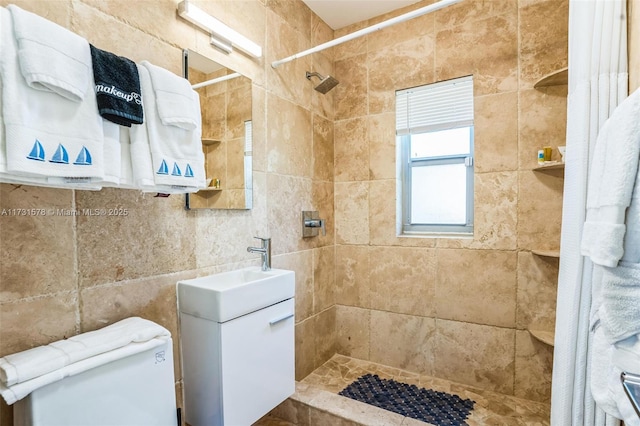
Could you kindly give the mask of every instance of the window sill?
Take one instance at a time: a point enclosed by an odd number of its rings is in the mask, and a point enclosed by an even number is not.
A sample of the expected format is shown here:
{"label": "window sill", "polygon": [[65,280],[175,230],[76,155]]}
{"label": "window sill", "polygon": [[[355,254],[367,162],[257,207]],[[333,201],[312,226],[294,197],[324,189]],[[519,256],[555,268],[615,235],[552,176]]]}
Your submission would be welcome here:
{"label": "window sill", "polygon": [[452,233],[438,232],[407,232],[397,235],[398,238],[425,238],[448,239],[473,239],[473,233],[451,232]]}

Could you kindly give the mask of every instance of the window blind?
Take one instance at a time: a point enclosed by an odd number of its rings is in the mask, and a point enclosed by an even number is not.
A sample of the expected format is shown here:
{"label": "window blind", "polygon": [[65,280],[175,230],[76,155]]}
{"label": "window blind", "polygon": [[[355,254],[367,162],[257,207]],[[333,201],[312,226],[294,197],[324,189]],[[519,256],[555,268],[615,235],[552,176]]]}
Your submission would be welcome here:
{"label": "window blind", "polygon": [[252,155],[252,122],[253,121],[249,120],[244,122],[245,128],[245,147],[244,149],[245,155]]}
{"label": "window blind", "polygon": [[473,82],[472,75],[460,78],[454,79],[408,89],[404,89],[396,92],[396,135],[403,135],[460,126],[473,124]]}

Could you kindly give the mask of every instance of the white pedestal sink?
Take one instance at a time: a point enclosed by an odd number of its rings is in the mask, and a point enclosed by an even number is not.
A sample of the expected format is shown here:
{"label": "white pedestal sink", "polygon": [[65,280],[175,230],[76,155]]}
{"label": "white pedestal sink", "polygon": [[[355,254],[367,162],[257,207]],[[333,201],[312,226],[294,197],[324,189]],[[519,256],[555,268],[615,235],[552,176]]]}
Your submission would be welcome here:
{"label": "white pedestal sink", "polygon": [[295,276],[293,271],[274,269],[262,272],[258,266],[177,282],[185,413],[185,421],[192,425],[250,425],[295,392],[294,355],[294,312]]}

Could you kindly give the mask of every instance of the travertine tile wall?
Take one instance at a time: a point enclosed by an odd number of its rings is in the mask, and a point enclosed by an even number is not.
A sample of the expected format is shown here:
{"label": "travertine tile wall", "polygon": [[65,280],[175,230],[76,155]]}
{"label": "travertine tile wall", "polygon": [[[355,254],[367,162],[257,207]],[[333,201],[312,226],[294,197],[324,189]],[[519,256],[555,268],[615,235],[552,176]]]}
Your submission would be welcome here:
{"label": "travertine tile wall", "polygon": [[[335,49],[336,77],[342,82],[335,90],[335,185],[337,348],[339,353],[539,401],[549,401],[553,349],[532,338],[526,328],[554,329],[556,280],[559,260],[532,255],[531,250],[559,248],[563,175],[534,172],[537,150],[544,145],[563,146],[566,117],[566,86],[537,90],[532,85],[541,77],[567,65],[568,0],[468,1],[341,45]],[[475,233],[472,239],[400,238],[396,237],[395,90],[471,74],[475,77]],[[336,31],[336,37],[429,3],[424,1],[406,9]]]}
{"label": "travertine tile wall", "polygon": [[[472,0],[271,70],[270,62],[333,38],[334,32],[297,0],[200,1],[199,5],[265,47],[265,59],[256,62],[240,54],[226,56],[209,47],[207,35],[174,17],[177,0],[72,0],[48,1],[20,0],[15,3],[75,31],[99,47],[138,60],[146,59],[180,74],[180,49],[188,47],[251,77],[254,82],[254,210],[184,212],[182,197],[158,199],[129,190],[105,190],[95,193],[0,185],[0,208],[127,208],[126,217],[0,217],[0,356],[100,327],[131,315],[144,316],[168,327],[177,338],[174,285],[177,280],[259,262],[245,252],[254,234],[270,234],[274,241],[274,266],[296,270],[296,375],[303,378],[334,351],[537,400],[548,400],[552,351],[530,337],[525,328],[553,329],[558,260],[532,255],[529,250],[558,248],[562,176],[532,172],[538,147],[563,144],[566,88],[532,89],[536,79],[566,64],[567,0]],[[474,74],[476,85],[476,232],[473,240],[397,238],[395,234],[395,185],[394,90],[467,74]],[[327,236],[308,240],[300,239],[299,216],[302,209],[318,209],[328,223]],[[304,77],[306,69],[336,75],[341,84],[327,95],[318,94]],[[382,20],[385,16],[335,32],[337,36]],[[0,404],[0,423],[10,424],[11,410]]]}
{"label": "travertine tile wall", "polygon": [[[0,357],[82,332],[93,330],[129,316],[142,316],[166,326],[174,335],[176,390],[180,387],[175,284],[177,280],[259,263],[259,256],[246,253],[246,247],[254,244],[253,235],[270,235],[273,240],[274,266],[296,270],[296,376],[302,378],[335,353],[333,155],[333,94],[319,95],[305,78],[306,69],[333,74],[332,52],[317,54],[273,70],[269,63],[333,38],[333,31],[315,16],[301,1],[280,0],[195,1],[198,5],[264,47],[265,57],[257,62],[239,53],[227,56],[210,47],[207,34],[176,17],[177,0],[0,0],[2,7],[12,2],[74,31],[97,46],[136,61],[147,60],[181,75],[181,49],[190,48],[254,79],[254,208],[250,211],[184,211],[184,197],[157,198],[131,190],[105,189],[97,193],[0,184],[0,210],[21,208],[72,209],[117,208],[127,209],[127,216],[84,217],[49,214],[42,217],[2,215],[0,221]],[[327,221],[327,236],[306,240],[301,239],[300,216],[302,210],[318,210]],[[0,424],[12,424],[11,409],[0,405]]]}
{"label": "travertine tile wall", "polygon": [[628,37],[629,42],[628,46],[629,52],[629,94],[640,87],[640,5],[635,1],[631,0],[627,2],[629,21],[628,32],[629,30]]}

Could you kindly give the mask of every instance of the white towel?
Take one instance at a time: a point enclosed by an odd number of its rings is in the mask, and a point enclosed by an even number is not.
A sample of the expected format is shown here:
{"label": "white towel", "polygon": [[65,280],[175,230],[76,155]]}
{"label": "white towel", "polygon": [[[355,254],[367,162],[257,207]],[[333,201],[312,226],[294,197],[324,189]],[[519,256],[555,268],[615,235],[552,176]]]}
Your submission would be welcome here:
{"label": "white towel", "polygon": [[[172,81],[176,88],[184,87],[185,80],[147,62],[142,62],[140,69],[140,78],[147,134],[151,153],[152,167],[155,185],[171,187],[176,187],[177,192],[192,192],[196,189],[206,187],[204,164],[204,155],[201,142],[201,123],[199,97],[197,93],[188,86],[188,91],[184,90],[184,97],[191,97],[191,107],[196,113],[193,118],[197,120],[195,129],[190,130],[174,125],[165,125],[159,114],[159,101],[156,95],[157,92],[177,90],[163,86]],[[162,78],[151,79],[151,72],[164,75]],[[163,85],[159,87],[154,86],[154,83]],[[135,159],[132,158],[136,169]]]}
{"label": "white towel", "polygon": [[[622,389],[622,385],[620,377],[622,371],[640,376],[640,335],[636,335],[617,343],[614,347],[612,355],[612,360],[614,367],[614,372],[610,378],[609,387],[612,388],[612,393],[619,393],[618,389]],[[623,398],[620,393],[620,400],[617,405],[621,416],[619,417],[624,421],[626,426],[640,426],[640,418],[634,409],[626,394]]]}
{"label": "white towel", "polygon": [[[148,131],[146,122],[141,125],[132,125],[132,127],[127,129],[130,142],[130,156],[133,187],[145,192],[166,193],[168,194],[192,192],[198,189],[194,188],[190,188],[182,186],[162,185],[156,185],[154,178],[154,172]],[[150,79],[148,69],[138,64],[138,71],[141,81],[141,87],[146,87],[149,91]],[[145,117],[148,121],[147,105],[144,100],[143,107],[145,110]],[[145,96],[145,90],[142,90],[143,100]]]}
{"label": "white towel", "polygon": [[120,134],[120,126],[112,122],[102,118],[103,131],[104,137],[103,143],[104,169],[104,175],[102,185],[106,187],[119,187],[120,185],[122,158]]}
{"label": "white towel", "polygon": [[[7,170],[9,174],[33,177],[54,177],[77,184],[77,178],[86,178],[83,183],[101,181],[104,174],[103,163],[103,135],[101,118],[96,112],[96,100],[94,90],[87,90],[85,98],[82,102],[72,101],[53,92],[36,90],[28,86],[20,71],[17,53],[17,47],[10,13],[4,13],[1,38],[3,42],[0,69],[3,81],[3,91],[2,96]],[[88,71],[91,83],[92,77]]]}
{"label": "white towel", "polygon": [[[120,133],[121,155],[121,164],[120,168],[121,174],[119,187],[126,189],[137,189],[134,183],[132,167],[130,135],[130,127],[122,126],[118,126]],[[137,126],[135,127],[144,127],[144,125]]]}
{"label": "white towel", "polygon": [[159,337],[170,337],[169,331],[154,322],[137,317],[131,317],[98,330],[77,335],[70,338],[0,358],[0,381],[6,386],[10,386],[27,381],[80,361],[127,345],[134,342],[140,343]]}
{"label": "white towel", "polygon": [[640,375],[640,334],[638,335],[632,336],[624,340],[617,343],[614,347],[612,355],[612,360],[614,364],[623,371],[637,375]]}
{"label": "white towel", "polygon": [[598,134],[589,176],[587,200],[587,211],[581,247],[582,254],[590,257],[595,264],[611,267],[615,266],[624,254],[623,243],[626,230],[624,223],[626,209],[630,206],[637,173],[640,149],[640,89],[634,92],[618,106],[603,126]]}
{"label": "white towel", "polygon": [[148,69],[156,98],[156,106],[158,111],[158,115],[165,126],[173,125],[188,130],[196,130],[201,124],[199,96],[192,88],[188,80],[177,76],[167,70],[149,63],[143,60],[142,64]]}
{"label": "white towel", "polygon": [[632,197],[631,204],[627,210],[625,219],[626,231],[624,239],[624,254],[621,261],[640,264],[640,172],[636,176],[636,180]]}
{"label": "white towel", "polygon": [[[130,151],[131,172],[133,187],[147,193],[179,194],[197,191],[198,188],[175,185],[157,185],[154,180],[154,176],[147,128],[145,124],[138,126],[133,125],[131,128],[127,128],[130,143],[129,147]],[[146,68],[139,69],[139,75],[147,74]]]}
{"label": "white towel", "polygon": [[640,352],[633,353],[634,350],[640,350],[640,347],[634,348],[632,343],[621,347],[620,344],[612,347],[601,332],[601,327],[596,327],[592,334],[593,356],[591,363],[591,390],[598,407],[614,417],[625,420],[625,426],[640,426],[640,419],[636,414],[622,386],[620,375],[622,371],[633,372],[634,370],[624,369],[620,367],[626,361],[631,361],[636,371],[640,366]]}
{"label": "white towel", "polygon": [[138,126],[132,126],[128,129],[130,142],[130,153],[133,181],[133,185],[144,192],[162,192],[156,186],[154,178],[154,172],[147,124],[150,112],[146,102],[152,102],[153,96],[146,96],[148,100],[145,100],[146,91],[152,91],[148,69],[137,63],[138,73],[140,78],[141,90],[143,98],[143,109],[145,116],[145,123]]}
{"label": "white towel", "polygon": [[611,361],[613,347],[606,340],[602,332],[602,327],[597,324],[591,333],[592,358],[590,364],[590,386],[593,397],[599,407],[607,413],[615,417],[620,418],[617,402],[617,395],[612,392],[616,389],[609,389],[609,381],[614,373]]}
{"label": "white towel", "polygon": [[[101,186],[97,184],[78,183],[70,182],[62,178],[33,177],[16,175],[7,172],[7,168],[6,145],[5,130],[2,109],[3,99],[1,62],[0,64],[0,182],[6,183],[69,189],[101,190]],[[15,51],[15,40],[10,35],[11,21],[11,17],[10,13],[7,9],[0,7],[0,52],[7,54],[8,51]],[[5,30],[9,30],[9,36],[4,32]]]}
{"label": "white towel", "polygon": [[91,61],[88,42],[81,37],[37,15],[22,9],[14,5],[7,6],[12,14],[14,22],[14,33],[19,46],[18,54],[21,71],[28,85],[33,89],[51,91],[73,101],[80,102],[85,98],[86,92],[90,89]]}
{"label": "white towel", "polygon": [[610,344],[620,341],[632,336],[640,334],[640,264],[629,264],[621,262],[616,268],[603,267],[602,284],[599,297],[601,304],[598,311],[605,337]]}
{"label": "white towel", "polygon": [[0,392],[6,403],[10,405],[22,399],[27,396],[32,392],[40,388],[60,380],[109,363],[162,345],[168,343],[170,346],[172,339],[168,336],[162,336],[143,342],[133,342],[125,346],[73,363],[30,380],[11,386],[6,386],[0,383]]}
{"label": "white towel", "polygon": [[[154,187],[155,183],[153,173],[153,166],[146,123],[139,126],[133,126],[129,129],[130,147],[130,153],[132,168],[133,183],[136,187],[141,189]],[[147,71],[139,68],[139,75],[142,75]],[[143,91],[143,99],[144,97],[144,89]]]}

